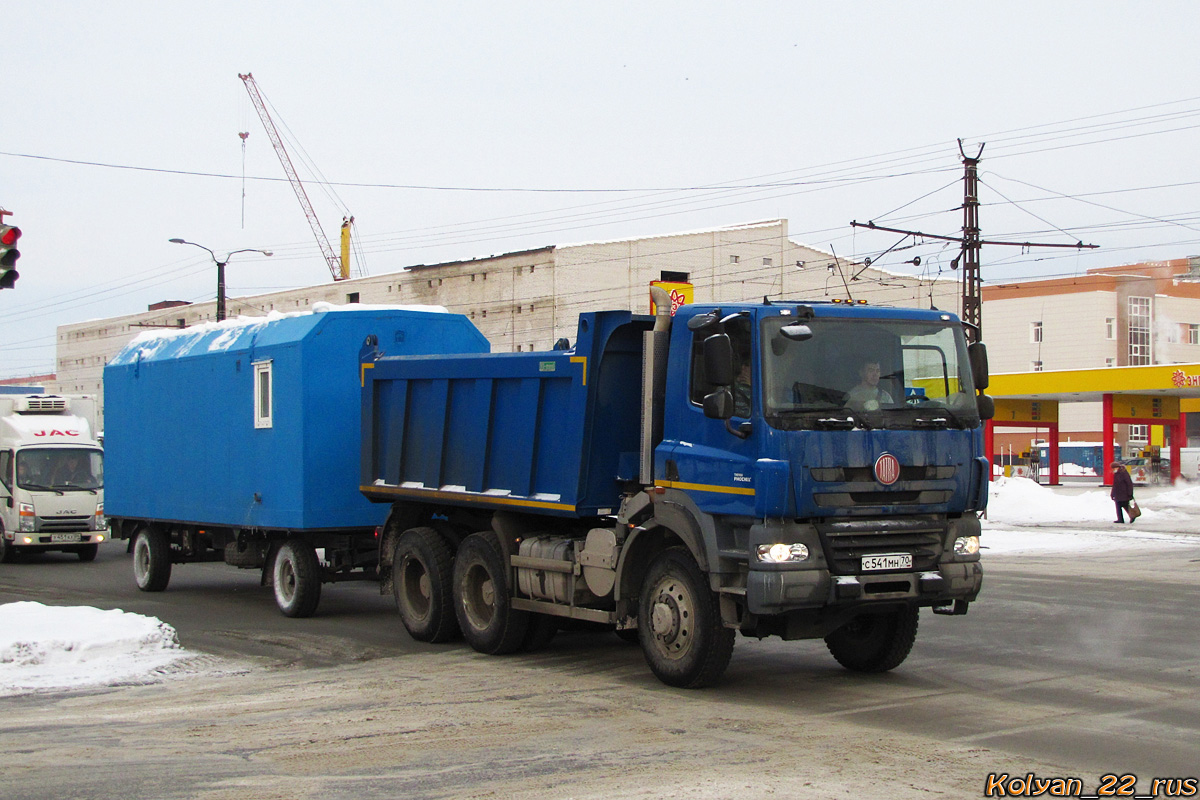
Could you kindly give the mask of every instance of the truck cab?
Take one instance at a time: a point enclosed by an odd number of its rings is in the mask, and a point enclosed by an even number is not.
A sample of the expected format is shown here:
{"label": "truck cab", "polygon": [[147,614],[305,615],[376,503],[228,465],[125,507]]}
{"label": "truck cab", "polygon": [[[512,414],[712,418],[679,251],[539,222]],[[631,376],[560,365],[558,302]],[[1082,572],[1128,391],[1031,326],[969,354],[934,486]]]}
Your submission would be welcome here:
{"label": "truck cab", "polygon": [[979,513],[986,505],[988,463],[982,450],[981,416],[991,415],[988,399],[977,396],[977,381],[986,385],[986,366],[974,364],[960,323],[953,315],[935,310],[877,308],[847,303],[777,303],[762,305],[684,306],[672,324],[671,354],[690,353],[690,358],[672,358],[667,367],[662,438],[653,455],[656,485],[666,490],[654,503],[670,502],[699,524],[705,551],[719,555],[709,570],[738,607],[737,624],[742,633],[800,638],[806,631],[831,632],[856,615],[891,608],[930,606],[939,613],[962,614],[978,593],[982,574],[978,561]]}
{"label": "truck cab", "polygon": [[76,553],[83,562],[93,560],[107,535],[103,493],[103,451],[93,432],[95,400],[88,396],[26,395],[0,398],[0,560],[7,561],[20,552],[66,551]]}

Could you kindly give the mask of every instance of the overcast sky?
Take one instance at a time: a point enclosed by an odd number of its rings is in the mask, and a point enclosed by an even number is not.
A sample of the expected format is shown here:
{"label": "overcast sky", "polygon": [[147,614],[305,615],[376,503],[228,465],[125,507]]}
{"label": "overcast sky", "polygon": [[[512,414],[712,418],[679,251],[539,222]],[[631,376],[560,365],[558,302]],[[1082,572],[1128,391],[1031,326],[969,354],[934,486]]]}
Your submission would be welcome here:
{"label": "overcast sky", "polygon": [[[223,253],[240,248],[271,249],[275,256],[236,255],[227,269],[231,297],[330,281],[329,271],[238,74],[252,71],[288,143],[322,225],[334,246],[343,214],[354,214],[366,273],[377,275],[411,266],[579,241],[629,238],[786,217],[796,241],[856,258],[879,255],[902,237],[850,229],[851,219],[951,235],[961,232],[962,170],[956,138],[973,154],[983,142],[981,220],[985,238],[1099,244],[1095,252],[988,247],[983,251],[983,280],[999,282],[1200,253],[1200,60],[1195,54],[1200,5],[1194,2],[739,2],[214,2],[194,3],[5,1],[2,14],[0,141],[0,205],[23,230],[17,288],[0,293],[0,378],[53,372],[56,325],[141,311],[159,299],[206,301],[215,296],[215,268],[205,252],[166,241],[179,236]],[[953,248],[907,240],[877,263],[907,270],[948,271]]]}

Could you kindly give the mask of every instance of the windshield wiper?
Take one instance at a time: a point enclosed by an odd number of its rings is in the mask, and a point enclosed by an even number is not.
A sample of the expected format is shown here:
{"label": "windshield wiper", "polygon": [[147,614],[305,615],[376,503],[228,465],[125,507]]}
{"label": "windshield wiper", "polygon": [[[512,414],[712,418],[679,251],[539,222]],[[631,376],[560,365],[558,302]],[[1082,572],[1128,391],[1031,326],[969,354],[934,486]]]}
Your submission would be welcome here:
{"label": "windshield wiper", "polygon": [[66,494],[64,492],[56,487],[29,483],[23,483],[19,485],[27,490],[44,491],[53,491],[60,495]]}

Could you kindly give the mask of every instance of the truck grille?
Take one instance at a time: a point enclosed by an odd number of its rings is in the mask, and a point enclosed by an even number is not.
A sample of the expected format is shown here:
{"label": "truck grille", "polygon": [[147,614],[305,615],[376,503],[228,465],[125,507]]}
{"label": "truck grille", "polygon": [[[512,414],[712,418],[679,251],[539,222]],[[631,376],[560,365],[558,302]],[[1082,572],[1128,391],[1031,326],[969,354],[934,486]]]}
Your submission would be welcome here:
{"label": "truck grille", "polygon": [[862,574],[861,563],[863,556],[900,553],[912,553],[914,570],[926,570],[935,568],[943,550],[945,523],[936,519],[902,518],[827,522],[817,526],[827,561],[834,574],[853,575]]}
{"label": "truck grille", "polygon": [[90,516],[73,516],[71,517],[43,517],[39,528],[40,532],[56,533],[71,532],[85,532],[89,530]]}

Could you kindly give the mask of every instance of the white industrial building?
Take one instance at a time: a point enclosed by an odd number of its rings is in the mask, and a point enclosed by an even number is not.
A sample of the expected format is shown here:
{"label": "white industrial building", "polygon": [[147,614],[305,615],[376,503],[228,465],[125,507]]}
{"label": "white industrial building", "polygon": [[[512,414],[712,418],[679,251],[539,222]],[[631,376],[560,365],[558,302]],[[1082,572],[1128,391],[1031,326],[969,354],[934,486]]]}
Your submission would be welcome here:
{"label": "white industrial building", "polygon": [[[260,295],[227,298],[227,313],[230,317],[306,311],[316,302],[438,305],[469,317],[492,344],[493,352],[547,350],[561,337],[574,341],[580,312],[606,309],[626,309],[649,314],[649,283],[658,280],[691,282],[695,302],[759,300],[763,297],[817,300],[849,297],[878,305],[959,309],[960,284],[955,280],[896,274],[852,262],[790,240],[785,219],[722,228],[634,239],[552,246],[462,261],[412,266],[396,272]],[[191,304],[160,303],[145,312],[58,327],[56,377],[45,389],[58,393],[102,395],[103,367],[134,336],[157,327],[182,327],[215,319],[215,301]]]}

